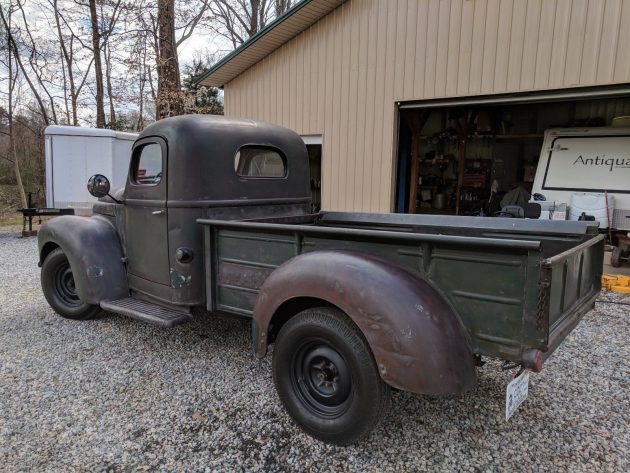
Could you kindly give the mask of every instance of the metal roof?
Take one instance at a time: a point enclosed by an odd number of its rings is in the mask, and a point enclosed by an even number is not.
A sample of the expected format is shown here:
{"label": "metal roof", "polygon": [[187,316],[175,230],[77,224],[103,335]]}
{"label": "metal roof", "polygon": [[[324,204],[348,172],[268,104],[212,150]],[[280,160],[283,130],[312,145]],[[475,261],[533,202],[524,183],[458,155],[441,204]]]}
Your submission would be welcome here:
{"label": "metal roof", "polygon": [[261,60],[272,52],[315,23],[347,0],[302,0],[284,14],[265,27],[236,49],[215,64],[197,79],[202,85],[211,86],[222,86]]}

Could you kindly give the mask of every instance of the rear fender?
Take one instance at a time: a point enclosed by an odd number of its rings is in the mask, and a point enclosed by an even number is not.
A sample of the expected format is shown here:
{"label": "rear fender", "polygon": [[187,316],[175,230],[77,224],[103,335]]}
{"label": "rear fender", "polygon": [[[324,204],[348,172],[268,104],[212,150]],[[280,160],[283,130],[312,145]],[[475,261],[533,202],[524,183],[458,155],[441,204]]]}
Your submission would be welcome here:
{"label": "rear fender", "polygon": [[61,247],[68,259],[72,269],[77,292],[82,301],[91,304],[98,304],[104,300],[111,300],[129,296],[129,292],[121,245],[115,227],[106,219],[99,216],[86,217],[76,216],[59,216],[44,223],[38,234],[38,242],[40,261],[40,266],[52,247]]}
{"label": "rear fender", "polygon": [[395,388],[422,394],[459,394],[476,386],[476,372],[473,355],[467,333],[453,309],[430,283],[412,272],[381,258],[356,252],[338,251],[322,251],[303,254],[291,259],[273,272],[262,285],[254,310],[254,336],[259,357],[266,355],[270,326],[282,305],[299,298],[313,298],[325,301],[339,308],[347,314],[361,330],[371,348],[382,379]]}

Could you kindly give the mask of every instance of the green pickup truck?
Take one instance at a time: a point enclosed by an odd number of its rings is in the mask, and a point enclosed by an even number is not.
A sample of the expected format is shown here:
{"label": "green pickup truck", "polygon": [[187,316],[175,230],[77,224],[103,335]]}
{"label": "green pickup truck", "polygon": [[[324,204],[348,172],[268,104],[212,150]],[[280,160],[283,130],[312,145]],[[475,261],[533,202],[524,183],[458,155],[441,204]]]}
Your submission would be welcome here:
{"label": "green pickup truck", "polygon": [[110,192],[108,179],[101,175],[92,176],[87,187],[98,199],[92,217],[62,216],[45,223],[38,235],[43,291],[52,308],[65,318],[84,320],[105,310],[167,327],[186,322],[202,313],[234,315],[251,318],[254,352],[262,358],[273,343],[273,378],[280,398],[294,420],[308,433],[328,443],[347,444],[367,435],[386,411],[391,388],[432,395],[462,394],[476,386],[476,367],[488,356],[531,371],[541,371],[544,362],[593,305],[600,289],[604,241],[593,223],[496,218],[322,212],[311,215],[308,156],[301,138],[290,130],[253,121],[211,116],[184,116],[159,121],[143,130],[133,148],[126,188]]}

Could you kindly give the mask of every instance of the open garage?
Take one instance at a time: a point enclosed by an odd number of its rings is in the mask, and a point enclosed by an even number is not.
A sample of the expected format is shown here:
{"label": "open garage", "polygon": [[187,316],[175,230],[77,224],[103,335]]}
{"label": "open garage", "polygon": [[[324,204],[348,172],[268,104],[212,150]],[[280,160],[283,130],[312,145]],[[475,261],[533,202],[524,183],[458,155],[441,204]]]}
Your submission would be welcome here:
{"label": "open garage", "polygon": [[[501,203],[508,192],[520,189],[525,196],[531,195],[540,157],[550,152],[543,144],[545,135],[559,129],[577,129],[581,132],[588,130],[605,134],[613,124],[630,131],[623,116],[630,115],[630,100],[611,91],[588,90],[537,94],[529,94],[401,103],[398,107],[399,113],[396,207],[397,212],[472,215],[494,215],[501,210]],[[593,187],[584,190],[599,190],[603,183],[593,181]]]}

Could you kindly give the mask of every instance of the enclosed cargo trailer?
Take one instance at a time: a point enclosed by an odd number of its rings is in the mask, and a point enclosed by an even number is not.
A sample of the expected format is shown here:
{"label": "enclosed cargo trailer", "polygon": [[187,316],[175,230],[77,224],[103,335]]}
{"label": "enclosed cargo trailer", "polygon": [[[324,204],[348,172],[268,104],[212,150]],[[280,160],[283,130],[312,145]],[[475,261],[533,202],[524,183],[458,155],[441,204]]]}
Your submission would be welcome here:
{"label": "enclosed cargo trailer", "polygon": [[91,196],[84,184],[91,175],[98,173],[109,175],[114,187],[123,187],[126,181],[132,146],[138,134],[103,129],[53,125],[45,128],[46,180],[46,205],[50,208],[73,208],[77,214],[90,214],[97,199]]}

